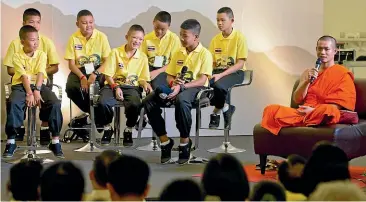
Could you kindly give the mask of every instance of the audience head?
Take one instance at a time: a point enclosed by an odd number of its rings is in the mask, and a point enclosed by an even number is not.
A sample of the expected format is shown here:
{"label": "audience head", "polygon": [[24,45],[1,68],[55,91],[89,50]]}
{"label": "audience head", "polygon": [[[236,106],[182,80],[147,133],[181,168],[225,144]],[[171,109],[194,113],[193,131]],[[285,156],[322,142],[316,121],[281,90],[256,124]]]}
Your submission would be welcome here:
{"label": "audience head", "polygon": [[41,197],[42,201],[78,201],[82,200],[84,189],[85,184],[83,175],[81,170],[72,163],[67,161],[65,162],[59,162],[50,166],[50,167],[46,169],[42,175],[41,180]]}
{"label": "audience head", "polygon": [[17,201],[36,201],[40,199],[39,196],[38,189],[40,182],[40,178],[43,167],[40,162],[36,161],[27,161],[25,162],[21,162],[11,167],[10,172],[10,179],[8,183],[8,189],[12,194],[13,199]]}
{"label": "audience head", "polygon": [[232,25],[234,21],[234,15],[232,9],[228,7],[223,7],[219,9],[217,13],[217,25],[220,31],[225,31],[230,29],[230,30],[232,29]]}
{"label": "audience head", "polygon": [[117,152],[112,150],[104,150],[100,155],[96,156],[95,161],[94,159],[93,167],[89,174],[90,179],[94,188],[98,188],[97,187],[106,189],[106,185],[108,181],[107,173],[108,167],[112,161],[113,161],[119,157],[121,155]]}
{"label": "audience head", "polygon": [[93,33],[94,27],[95,27],[93,14],[88,10],[81,10],[77,15],[77,20],[76,25],[79,29],[82,35],[87,38],[91,37]]}
{"label": "audience head", "polygon": [[33,26],[29,25],[24,25],[19,31],[19,36],[25,52],[33,52],[37,50],[39,43],[39,38],[38,31]]}
{"label": "audience head", "polygon": [[309,194],[313,192],[315,188],[319,183],[340,180],[345,180],[350,179],[350,175],[348,167],[348,158],[344,151],[336,146],[329,143],[322,143],[317,145],[313,151],[311,156],[306,164],[303,172],[302,181],[303,186],[302,191],[305,196],[309,196]]}
{"label": "audience head", "polygon": [[126,36],[125,37],[127,41],[127,45],[131,50],[135,50],[139,48],[143,42],[145,33],[143,27],[140,25],[135,24],[130,27]]}
{"label": "audience head", "polygon": [[181,42],[183,47],[192,47],[196,45],[199,41],[199,37],[201,29],[201,26],[199,22],[195,19],[188,19],[183,22],[180,27],[180,36]]}
{"label": "audience head", "polygon": [[[199,185],[194,181],[190,179],[182,179],[178,180],[175,180],[169,184],[165,187],[160,195],[160,200],[163,201],[201,201],[205,198],[203,198],[203,194]],[[181,191],[184,190],[184,192]]]}
{"label": "audience head", "polygon": [[309,196],[308,200],[311,201],[366,201],[366,196],[365,194],[358,186],[351,182],[347,180],[343,181],[335,181],[331,182],[321,183],[317,186],[314,192]]}
{"label": "audience head", "polygon": [[306,161],[304,158],[298,155],[290,155],[287,160],[281,163],[278,168],[278,176],[279,180],[285,188],[287,190],[296,193],[301,193],[301,187],[302,181],[301,183],[301,178]]}
{"label": "audience head", "polygon": [[169,12],[163,11],[159,11],[154,18],[153,23],[154,30],[156,37],[161,38],[165,35],[169,28],[171,23],[171,16]]}
{"label": "audience head", "polygon": [[334,58],[337,52],[337,42],[335,38],[326,34],[318,39],[316,49],[318,58],[321,58],[322,63],[334,62]]}
{"label": "audience head", "polygon": [[23,14],[23,25],[28,25],[32,26],[38,31],[40,30],[41,22],[41,14],[37,9],[33,8],[29,8],[25,10]]}
{"label": "audience head", "polygon": [[116,200],[118,201],[122,199],[137,200],[143,200],[147,196],[149,189],[149,185],[148,183],[150,175],[150,168],[146,162],[138,158],[133,156],[124,155],[121,156],[110,164],[108,170],[108,180],[107,187],[110,191],[112,200]]}
{"label": "audience head", "polygon": [[275,182],[269,181],[261,181],[253,187],[253,189],[250,198],[251,201],[286,201],[286,196],[284,188],[279,184]]}
{"label": "audience head", "polygon": [[226,201],[243,201],[247,199],[249,194],[249,185],[247,177],[242,165],[236,158],[228,154],[218,154],[209,161],[205,168],[203,175],[202,180],[204,191],[206,195],[218,196],[221,200]]}

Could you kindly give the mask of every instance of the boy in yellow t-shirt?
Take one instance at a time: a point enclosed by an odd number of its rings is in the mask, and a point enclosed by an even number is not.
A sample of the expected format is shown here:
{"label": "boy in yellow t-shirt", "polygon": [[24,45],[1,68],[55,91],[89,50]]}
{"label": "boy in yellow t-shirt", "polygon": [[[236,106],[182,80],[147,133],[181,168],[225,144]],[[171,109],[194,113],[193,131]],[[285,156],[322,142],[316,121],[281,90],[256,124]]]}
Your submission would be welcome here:
{"label": "boy in yellow t-shirt", "polygon": [[40,116],[40,120],[47,120],[50,125],[50,130],[52,134],[52,142],[49,146],[49,149],[53,152],[55,156],[62,158],[63,154],[59,141],[59,137],[63,121],[61,110],[61,103],[51,89],[43,85],[44,82],[47,77],[46,69],[47,65],[47,56],[43,51],[37,50],[39,41],[38,31],[34,27],[29,25],[25,25],[20,29],[19,34],[23,48],[18,52],[14,54],[13,59],[14,74],[12,80],[12,90],[7,110],[7,118],[5,130],[8,137],[3,156],[5,158],[12,157],[17,147],[14,140],[18,128],[23,124],[25,107],[31,107],[41,105],[41,110],[45,110]]}
{"label": "boy in yellow t-shirt", "polygon": [[88,87],[92,82],[93,84],[102,70],[101,65],[109,55],[110,51],[110,47],[107,36],[105,34],[94,28],[95,25],[93,16],[91,12],[87,10],[82,10],[78,13],[76,25],[78,26],[79,30],[72,34],[69,39],[66,48],[66,52],[64,58],[68,60],[69,68],[71,71],[68,77],[66,85],[66,92],[68,97],[84,112],[89,112],[90,110]]}
{"label": "boy in yellow t-shirt", "polygon": [[[208,86],[208,77],[212,75],[212,64],[213,62],[211,53],[199,43],[199,36],[201,28],[200,23],[194,19],[188,19],[181,24],[180,37],[183,48],[173,54],[171,61],[166,69],[167,77],[167,81],[165,84],[170,91],[166,99],[175,101],[175,113],[176,125],[180,133],[179,158],[178,163],[183,164],[188,163],[192,142],[189,137],[192,121],[191,113],[192,105],[195,101],[196,94],[203,88]],[[161,100],[161,94],[155,90],[155,92],[147,96],[144,101],[144,106],[151,125],[161,142],[161,163],[167,163],[171,162],[171,151],[174,144],[174,140],[168,137],[165,126],[165,122],[161,115],[161,111],[160,107],[165,104]],[[183,71],[186,73],[182,75]]]}
{"label": "boy in yellow t-shirt", "polygon": [[[47,66],[46,71],[48,79],[48,86],[52,86],[53,80],[53,74],[58,72],[59,59],[54,43],[50,39],[43,35],[39,34],[39,42],[38,49],[46,53],[47,59]],[[10,76],[14,76],[14,71],[13,58],[14,54],[22,50],[23,46],[19,37],[18,39],[13,40],[9,46],[7,52],[3,61],[4,65],[7,67],[7,71]],[[23,16],[23,25],[30,25],[36,28],[37,31],[39,31],[41,27],[41,13],[37,9],[29,8],[24,11]],[[42,120],[40,132],[40,145],[48,145],[50,141],[50,133],[48,123],[46,120]],[[15,138],[16,141],[23,141],[25,130],[23,125],[17,130],[18,132]],[[44,117],[48,115],[43,115],[44,111],[42,109],[40,112],[40,117]]]}
{"label": "boy in yellow t-shirt", "polygon": [[244,35],[237,30],[233,29],[234,15],[230,7],[223,7],[218,10],[217,15],[217,24],[221,33],[217,34],[211,41],[209,49],[213,56],[214,60],[213,67],[214,65],[213,75],[210,81],[211,87],[214,87],[214,96],[211,101],[211,105],[215,106],[210,118],[209,128],[215,129],[219,127],[220,119],[220,111],[223,111],[224,121],[224,127],[229,128],[231,124],[231,118],[235,111],[235,106],[228,104],[229,100],[228,89],[235,85],[243,82],[244,78],[245,63],[248,55],[248,49]]}
{"label": "boy in yellow t-shirt", "polygon": [[105,131],[111,131],[110,123],[112,122],[113,116],[113,106],[117,105],[117,100],[123,101],[125,107],[126,123],[126,127],[123,133],[123,146],[133,146],[132,133],[132,129],[135,125],[141,108],[141,92],[139,87],[143,88],[148,93],[152,90],[149,83],[150,79],[149,69],[147,56],[142,52],[139,49],[144,37],[144,29],[139,25],[132,25],[129,30],[126,36],[127,44],[121,46],[121,47],[113,49],[103,66],[102,74],[105,75],[106,81],[109,85],[107,85],[101,89],[99,103],[95,110],[96,113],[95,120],[97,127],[104,127],[104,133],[101,142],[103,144],[109,144],[113,133]]}

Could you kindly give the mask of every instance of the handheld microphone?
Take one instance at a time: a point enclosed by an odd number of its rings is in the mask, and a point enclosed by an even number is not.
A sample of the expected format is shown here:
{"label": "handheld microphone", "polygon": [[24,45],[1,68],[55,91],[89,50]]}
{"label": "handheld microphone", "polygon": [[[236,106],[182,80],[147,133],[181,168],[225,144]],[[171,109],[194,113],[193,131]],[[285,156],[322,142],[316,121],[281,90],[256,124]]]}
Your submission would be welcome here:
{"label": "handheld microphone", "polygon": [[187,73],[188,67],[187,66],[183,66],[181,70],[180,77],[179,75],[179,79],[183,80],[186,73]]}
{"label": "handheld microphone", "polygon": [[[166,98],[169,94],[173,92],[170,87],[164,86],[158,86],[155,90],[157,94],[158,94],[161,99],[166,99]],[[186,73],[188,69],[188,67],[187,66],[183,66],[181,72],[179,76],[179,79],[183,80]]]}
{"label": "handheld microphone", "polygon": [[[322,63],[320,58],[318,58],[315,65],[315,68],[318,72]],[[315,79],[316,78],[312,76],[310,79],[310,83],[313,83]]]}

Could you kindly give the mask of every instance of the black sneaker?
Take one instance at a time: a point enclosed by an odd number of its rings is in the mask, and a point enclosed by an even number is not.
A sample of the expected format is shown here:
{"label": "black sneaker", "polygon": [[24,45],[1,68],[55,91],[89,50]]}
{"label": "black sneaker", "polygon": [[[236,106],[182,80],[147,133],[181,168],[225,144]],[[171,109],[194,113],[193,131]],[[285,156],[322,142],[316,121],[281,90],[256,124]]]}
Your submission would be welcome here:
{"label": "black sneaker", "polygon": [[219,127],[220,121],[220,115],[218,114],[212,114],[210,115],[210,119],[209,128],[212,129],[217,129]]}
{"label": "black sneaker", "polygon": [[165,145],[160,145],[161,149],[161,163],[164,164],[169,163],[171,160],[171,152],[174,145],[174,140],[170,138],[168,139],[170,140],[169,144]]}
{"label": "black sneaker", "polygon": [[[148,121],[145,115],[143,117],[142,130],[145,128],[148,122]],[[139,124],[141,116],[136,123],[135,128],[138,132],[139,126]]]}
{"label": "black sneaker", "polygon": [[236,107],[232,105],[229,105],[229,109],[225,112],[223,113],[224,119],[224,125],[225,129],[230,129],[231,127],[231,122],[233,113],[234,114]]}
{"label": "black sneaker", "polygon": [[50,143],[49,143],[48,147],[50,151],[51,150],[56,157],[60,158],[64,158],[64,155],[62,151],[61,144],[59,143],[54,144]]}
{"label": "black sneaker", "polygon": [[40,145],[45,146],[47,146],[50,142],[51,141],[50,134],[50,130],[48,129],[44,129],[42,130],[41,128],[40,133]]}
{"label": "black sneaker", "polygon": [[189,138],[189,143],[187,145],[183,146],[179,146],[179,155],[178,164],[182,165],[187,163],[189,162],[191,149],[192,144],[192,140],[190,139]]}
{"label": "black sneaker", "polygon": [[108,145],[110,144],[113,133],[113,130],[111,129],[107,129],[109,130],[104,130],[104,132],[101,140],[101,144],[104,145]]}
{"label": "black sneaker", "polygon": [[17,147],[17,146],[18,145],[14,144],[7,143],[4,151],[3,156],[5,158],[9,158],[13,157],[13,155]]}
{"label": "black sneaker", "polygon": [[126,131],[126,129],[123,133],[123,146],[129,147],[127,146],[133,146],[133,144],[132,131],[130,132],[131,131]]}
{"label": "black sneaker", "polygon": [[23,141],[24,139],[25,132],[25,128],[24,126],[20,126],[22,127],[18,128],[17,133],[19,134],[16,134],[15,139],[15,141]]}

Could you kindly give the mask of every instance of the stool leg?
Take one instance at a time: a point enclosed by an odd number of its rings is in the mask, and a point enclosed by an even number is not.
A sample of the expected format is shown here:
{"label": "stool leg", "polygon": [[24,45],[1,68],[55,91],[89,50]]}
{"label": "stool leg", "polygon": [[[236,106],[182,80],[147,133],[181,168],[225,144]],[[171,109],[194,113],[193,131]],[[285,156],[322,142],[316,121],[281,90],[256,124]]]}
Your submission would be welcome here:
{"label": "stool leg", "polygon": [[[135,149],[142,151],[161,151],[160,147],[159,147],[156,135],[152,129],[152,139],[148,145],[138,147]],[[142,137],[142,126],[143,120],[144,119],[140,118],[138,134],[138,137],[141,141]],[[141,118],[144,114],[144,109],[142,109],[140,115]],[[164,113],[164,121],[165,119],[165,108],[163,109]]]}
{"label": "stool leg", "polygon": [[120,107],[115,107],[114,110],[114,135],[115,141],[114,139],[115,145],[116,146],[118,146],[120,142]]}

